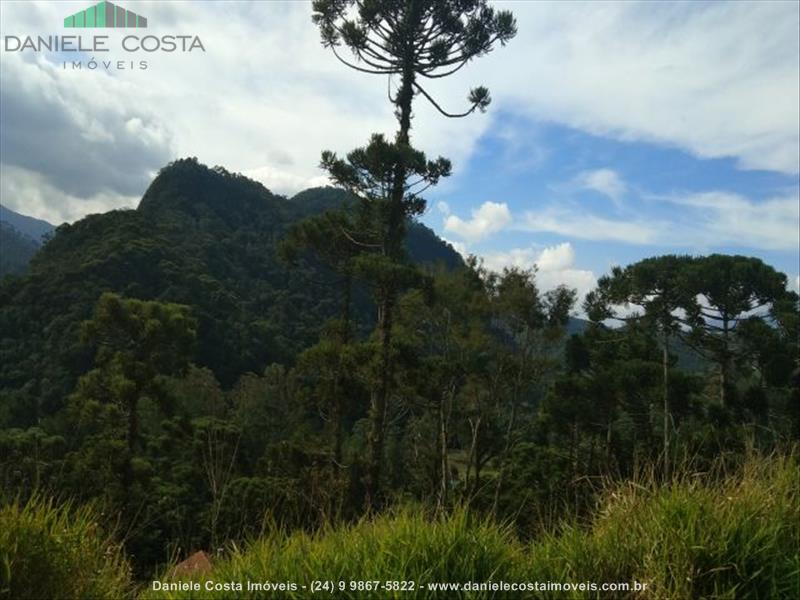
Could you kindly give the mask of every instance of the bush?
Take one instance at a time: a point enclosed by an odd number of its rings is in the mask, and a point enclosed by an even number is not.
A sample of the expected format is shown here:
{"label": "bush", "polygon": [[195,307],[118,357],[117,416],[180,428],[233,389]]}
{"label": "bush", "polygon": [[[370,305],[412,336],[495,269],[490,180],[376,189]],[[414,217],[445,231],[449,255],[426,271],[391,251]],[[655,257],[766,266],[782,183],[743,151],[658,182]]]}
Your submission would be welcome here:
{"label": "bush", "polygon": [[118,599],[131,595],[130,569],[119,545],[103,532],[97,521],[97,515],[91,507],[77,507],[68,503],[57,506],[51,500],[35,497],[23,505],[17,502],[0,507],[0,598],[31,599],[105,598]]}

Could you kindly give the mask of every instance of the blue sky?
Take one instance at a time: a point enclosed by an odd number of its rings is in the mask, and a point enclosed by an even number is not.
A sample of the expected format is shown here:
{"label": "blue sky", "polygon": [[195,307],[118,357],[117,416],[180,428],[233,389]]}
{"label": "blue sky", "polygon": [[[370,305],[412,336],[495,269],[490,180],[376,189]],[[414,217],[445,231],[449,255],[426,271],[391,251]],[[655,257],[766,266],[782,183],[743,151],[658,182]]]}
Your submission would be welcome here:
{"label": "blue sky", "polygon": [[[614,264],[627,264],[649,256],[667,253],[705,254],[715,252],[758,256],[794,278],[800,271],[800,231],[796,216],[798,176],[775,171],[742,169],[733,158],[703,159],[672,145],[618,140],[555,124],[545,124],[503,112],[494,118],[493,126],[479,139],[467,163],[457,166],[451,182],[430,195],[429,208],[423,220],[463,252],[486,256],[487,264],[498,269],[505,264],[527,265],[544,250],[569,244],[573,248],[574,267],[602,275]],[[723,234],[712,225],[728,216],[735,218],[743,213],[736,204],[711,209],[715,196],[734,197],[749,205],[747,214],[770,226],[767,232],[758,232],[758,223],[745,221]],[[472,212],[486,201],[507,206],[508,217],[496,217],[494,227],[487,222],[485,235],[467,226],[476,221]],[[533,228],[526,221],[526,215],[552,212],[561,218],[551,226],[546,223]],[[588,219],[608,221],[610,227],[588,227],[579,232],[564,231],[579,226]],[[630,236],[626,229],[617,235],[611,227],[629,223],[642,237]],[[776,203],[780,214],[789,214],[788,222],[772,217]],[[708,201],[686,205],[685,199],[699,197]],[[591,279],[578,277],[572,281],[577,285]]]}
{"label": "blue sky", "polygon": [[[519,33],[513,41],[427,89],[451,112],[463,108],[468,90],[479,83],[488,86],[494,99],[487,113],[456,121],[442,117],[420,97],[415,100],[413,142],[430,155],[444,155],[452,159],[455,174],[430,193],[425,222],[464,253],[479,253],[490,268],[537,266],[542,288],[565,283],[584,293],[612,266],[663,253],[733,252],[758,256],[788,274],[791,287],[798,287],[800,207],[800,3],[764,0],[728,2],[543,1],[496,1],[516,15]],[[63,54],[0,51],[0,200],[14,210],[57,223],[116,208],[135,207],[157,170],[176,158],[188,156],[256,178],[274,192],[287,195],[328,181],[317,165],[323,148],[343,153],[366,142],[373,131],[391,135],[397,126],[386,98],[387,80],[346,69],[320,43],[308,3],[289,1],[188,1],[126,0],[124,7],[148,18],[148,35],[199,35],[206,52],[125,53],[118,49],[125,30],[105,30],[111,50],[102,59],[148,60],[147,70],[63,69]],[[0,36],[66,35],[62,18],[87,7],[85,0],[31,1],[0,1]]]}

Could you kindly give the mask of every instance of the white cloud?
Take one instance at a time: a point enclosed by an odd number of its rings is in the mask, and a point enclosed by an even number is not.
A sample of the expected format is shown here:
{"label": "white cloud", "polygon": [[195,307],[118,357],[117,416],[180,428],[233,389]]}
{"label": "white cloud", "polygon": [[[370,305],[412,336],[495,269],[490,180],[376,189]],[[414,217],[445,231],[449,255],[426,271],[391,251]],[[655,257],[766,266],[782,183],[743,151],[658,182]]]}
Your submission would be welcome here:
{"label": "white cloud", "polygon": [[278,194],[293,195],[296,191],[314,187],[320,187],[331,185],[329,178],[324,175],[312,176],[307,177],[302,175],[268,166],[261,167],[244,171],[243,175],[262,183],[271,191]]}
{"label": "white cloud", "polygon": [[625,218],[615,219],[590,213],[576,206],[568,204],[561,206],[550,204],[539,210],[526,212],[523,218],[515,228],[523,231],[552,233],[585,240],[621,242],[631,244],[686,248],[696,251],[705,251],[710,248],[735,247],[765,250],[796,251],[800,246],[800,197],[797,193],[756,201],[737,194],[720,191],[710,191],[701,193],[665,196],[648,195],[647,200],[671,203],[667,218],[657,218],[631,213]]}
{"label": "white cloud", "polygon": [[[477,83],[487,84],[495,100],[488,115],[474,115],[467,119],[443,119],[420,97],[415,104],[414,143],[431,154],[452,157],[457,172],[499,111],[626,140],[639,140],[679,147],[702,157],[733,156],[744,168],[761,168],[796,173],[800,162],[800,62],[797,2],[677,3],[592,3],[496,2],[514,11],[520,32],[512,42],[450,77],[429,84],[443,105],[454,110],[464,106],[467,90]],[[48,71],[25,53],[0,52],[3,88],[22,89],[36,103],[65,101],[85,143],[119,143],[120,138],[167,152],[159,161],[190,155],[233,171],[262,173],[266,183],[290,194],[322,175],[317,166],[322,148],[345,152],[365,142],[372,131],[392,132],[395,127],[384,80],[347,70],[321,46],[308,3],[151,2],[131,0],[133,9],[147,16],[153,33],[190,33],[200,35],[207,52],[146,55],[150,69],[115,72],[109,77],[97,71]],[[66,14],[86,7],[77,0],[69,2],[0,2],[0,26],[3,34],[50,35]],[[44,201],[56,215],[62,188],[48,161],[25,166],[44,175],[57,192]],[[532,143],[535,152],[517,152],[526,169],[541,163],[542,144]],[[48,132],[47,118],[26,121],[27,133]],[[44,76],[53,79],[41,92],[29,87]],[[106,107],[114,116],[94,117],[96,106]],[[112,48],[123,32],[108,30]],[[525,135],[514,133],[517,142],[528,143]],[[132,191],[117,193],[121,204]],[[57,152],[70,153],[70,146],[58,146]],[[117,205],[109,190],[109,208]],[[9,125],[2,107],[3,130]],[[138,183],[138,195],[147,183]]]}
{"label": "white cloud", "polygon": [[532,247],[527,248],[516,248],[506,251],[502,251],[488,252],[481,255],[484,261],[486,268],[492,271],[500,272],[505,268],[516,267],[522,269],[530,269],[535,265],[538,252]]}
{"label": "white cloud", "polygon": [[582,172],[576,177],[574,182],[580,189],[592,190],[604,195],[610,199],[616,204],[619,204],[627,191],[627,185],[617,172],[609,168],[600,169]]}
{"label": "white cloud", "polygon": [[497,4],[514,10],[520,33],[508,48],[478,62],[476,68],[500,103],[538,119],[556,122],[603,136],[677,146],[703,158],[734,157],[742,168],[775,170],[795,174],[800,168],[800,4],[794,2],[761,2],[697,3],[603,2],[506,2]]}
{"label": "white cloud", "polygon": [[445,231],[453,232],[468,241],[472,242],[480,240],[503,229],[511,222],[512,218],[507,203],[484,202],[477,210],[473,209],[469,220],[464,220],[455,215],[450,215],[445,219],[444,226]]}
{"label": "white cloud", "polygon": [[[106,191],[99,191],[86,196],[78,196],[63,192],[52,185],[40,174],[21,167],[2,165],[0,169],[0,197],[3,201],[3,205],[17,212],[47,221],[56,226],[64,222],[71,222],[89,214],[106,212],[111,208],[135,208],[140,200],[139,196],[128,196]],[[55,204],[53,198],[59,199]]]}
{"label": "white cloud", "polygon": [[726,245],[773,250],[797,251],[800,246],[800,195],[792,195],[755,202],[740,195],[717,191],[665,198],[670,202],[681,206],[690,215],[688,219],[678,219],[668,237],[674,243],[698,246],[719,246]]}
{"label": "white cloud", "polygon": [[525,231],[555,233],[580,239],[614,241],[635,244],[647,244],[654,243],[659,236],[659,228],[656,224],[652,224],[641,221],[616,220],[598,216],[570,208],[549,207],[539,211],[528,211],[518,228]]}
{"label": "white cloud", "polygon": [[485,266],[489,269],[498,272],[507,267],[515,267],[527,269],[537,266],[536,282],[540,289],[544,291],[551,290],[562,284],[577,290],[579,306],[585,296],[596,284],[596,277],[592,271],[577,268],[574,247],[568,241],[557,245],[538,250],[533,247],[523,248],[514,248],[508,251],[486,253],[483,257]]}
{"label": "white cloud", "polygon": [[536,262],[540,270],[545,271],[560,271],[571,267],[575,261],[575,253],[571,244],[567,242],[554,246],[545,248],[540,254]]}

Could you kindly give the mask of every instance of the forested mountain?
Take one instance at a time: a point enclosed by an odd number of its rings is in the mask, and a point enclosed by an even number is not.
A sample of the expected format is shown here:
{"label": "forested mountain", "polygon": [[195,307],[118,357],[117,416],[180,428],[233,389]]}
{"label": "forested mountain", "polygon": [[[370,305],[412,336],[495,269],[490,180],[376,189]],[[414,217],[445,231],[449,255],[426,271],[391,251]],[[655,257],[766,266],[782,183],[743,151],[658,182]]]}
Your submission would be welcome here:
{"label": "forested mountain", "polygon": [[24,272],[29,262],[38,249],[40,245],[4,221],[0,221],[0,278],[7,274],[20,274]]}
{"label": "forested mountain", "polygon": [[22,274],[33,256],[41,245],[45,237],[53,231],[54,227],[45,221],[19,214],[0,205],[0,278],[7,274]]}
{"label": "forested mountain", "polygon": [[[28,275],[0,286],[0,331],[4,332],[0,349],[0,391],[3,397],[0,425],[30,426],[61,408],[77,377],[91,366],[91,352],[80,342],[79,324],[88,317],[102,292],[113,291],[132,298],[161,300],[189,305],[199,322],[195,363],[210,368],[222,384],[228,387],[246,372],[260,372],[271,362],[290,364],[298,352],[316,341],[321,325],[336,313],[339,301],[336,275],[311,257],[289,264],[278,257],[277,245],[291,224],[307,216],[341,205],[348,195],[334,188],[309,189],[290,199],[273,194],[258,183],[218,167],[213,169],[186,158],[164,168],[146,191],[138,208],[88,216],[73,224],[60,226],[55,235],[32,261]],[[460,256],[422,224],[412,224],[407,242],[409,255],[418,262],[439,263],[452,267],[462,263]],[[367,294],[357,288],[354,300],[356,321],[366,328],[374,317]]]}
{"label": "forested mountain", "polygon": [[30,238],[39,244],[44,237],[54,231],[55,226],[46,221],[18,213],[4,206],[0,205],[0,222],[5,222],[13,227],[22,234]]}

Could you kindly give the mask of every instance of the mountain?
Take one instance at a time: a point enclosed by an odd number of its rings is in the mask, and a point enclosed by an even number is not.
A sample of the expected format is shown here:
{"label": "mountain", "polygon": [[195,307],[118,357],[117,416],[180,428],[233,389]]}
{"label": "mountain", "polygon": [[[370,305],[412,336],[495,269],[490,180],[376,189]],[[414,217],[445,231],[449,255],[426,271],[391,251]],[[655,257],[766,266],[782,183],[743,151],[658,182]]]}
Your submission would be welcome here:
{"label": "mountain", "polygon": [[38,244],[40,244],[43,237],[51,233],[55,230],[55,226],[43,220],[20,214],[5,207],[0,204],[0,222],[4,222],[12,227],[24,236],[28,237]]}
{"label": "mountain", "polygon": [[26,269],[28,264],[43,242],[54,230],[54,226],[47,222],[20,214],[0,205],[0,279],[7,274],[21,275]]}
{"label": "mountain", "polygon": [[[195,363],[212,370],[222,385],[231,386],[245,372],[260,372],[270,363],[292,364],[295,354],[317,341],[321,325],[339,312],[341,290],[336,275],[309,256],[290,266],[278,259],[277,245],[290,225],[301,218],[341,204],[347,195],[331,187],[307,190],[290,199],[273,194],[261,184],[219,167],[209,168],[192,159],[182,159],[162,168],[135,210],[117,210],[89,216],[74,223],[60,226],[50,241],[34,256],[24,277],[0,282],[0,396],[10,401],[0,403],[0,426],[27,426],[58,411],[79,376],[90,368],[93,350],[80,341],[80,323],[89,317],[99,295],[108,290],[130,297],[188,304],[199,322]],[[415,223],[410,227],[408,252],[419,263],[461,264],[460,256],[426,227]],[[363,332],[369,328],[375,315],[366,289],[355,289],[352,312]]]}
{"label": "mountain", "polygon": [[0,221],[0,277],[10,274],[21,275],[25,270],[30,260],[39,248],[39,244],[29,237],[23,234],[5,221]]}

